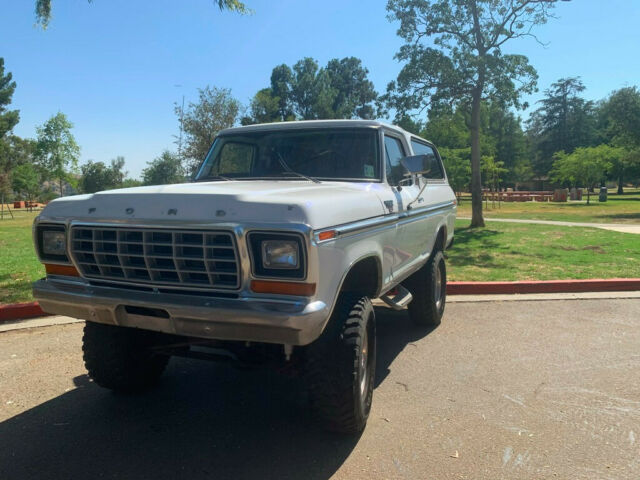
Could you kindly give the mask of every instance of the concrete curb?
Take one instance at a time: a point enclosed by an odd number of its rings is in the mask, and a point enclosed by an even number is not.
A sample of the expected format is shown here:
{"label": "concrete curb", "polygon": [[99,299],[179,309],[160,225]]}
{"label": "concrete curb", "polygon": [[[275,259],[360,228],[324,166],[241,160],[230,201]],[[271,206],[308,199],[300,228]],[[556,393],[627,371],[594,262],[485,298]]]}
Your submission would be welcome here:
{"label": "concrete curb", "polygon": [[37,302],[32,302],[28,303],[24,303],[4,305],[0,305],[0,323],[22,319],[39,317],[48,315],[41,308]]}
{"label": "concrete curb", "polygon": [[[617,279],[560,280],[546,281],[487,282],[447,282],[447,295],[480,295],[503,294],[529,294],[552,293],[608,292],[640,291],[640,278],[621,278]],[[48,316],[36,302],[18,304],[0,305],[0,323],[30,318]]]}
{"label": "concrete curb", "polygon": [[496,294],[518,294],[596,292],[631,291],[640,290],[640,278],[622,278],[620,279],[598,279],[576,280],[530,281],[502,282],[447,282],[447,295],[473,295]]}

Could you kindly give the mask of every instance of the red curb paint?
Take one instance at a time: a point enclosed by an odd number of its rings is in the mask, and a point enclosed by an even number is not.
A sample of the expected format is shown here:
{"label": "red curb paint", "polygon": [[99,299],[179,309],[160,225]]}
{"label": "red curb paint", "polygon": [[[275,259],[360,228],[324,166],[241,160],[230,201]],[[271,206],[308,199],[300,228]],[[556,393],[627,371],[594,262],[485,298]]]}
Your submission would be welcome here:
{"label": "red curb paint", "polygon": [[[515,294],[548,293],[610,292],[623,291],[640,291],[640,278],[623,278],[617,279],[560,280],[546,281],[487,282],[447,282],[447,295]],[[36,301],[22,304],[0,305],[0,323],[9,321],[50,315],[42,310]]]}
{"label": "red curb paint", "polygon": [[633,291],[640,290],[640,279],[599,279],[577,280],[531,281],[505,282],[447,282],[447,295],[511,294],[544,293],[564,293],[614,291]]}
{"label": "red curb paint", "polygon": [[30,303],[4,305],[0,305],[0,323],[9,321],[44,316],[48,316],[41,308],[37,302],[32,302]]}

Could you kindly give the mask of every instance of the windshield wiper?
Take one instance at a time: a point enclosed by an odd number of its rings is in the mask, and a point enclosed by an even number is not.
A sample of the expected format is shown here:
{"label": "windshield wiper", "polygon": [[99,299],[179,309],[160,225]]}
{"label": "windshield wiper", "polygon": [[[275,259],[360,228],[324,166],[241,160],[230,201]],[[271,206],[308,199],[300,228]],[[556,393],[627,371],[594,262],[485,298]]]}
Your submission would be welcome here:
{"label": "windshield wiper", "polygon": [[281,154],[277,149],[273,148],[273,151],[277,154],[279,163],[286,172],[300,177],[306,179],[315,183],[322,183],[317,179],[292,170],[288,165]]}

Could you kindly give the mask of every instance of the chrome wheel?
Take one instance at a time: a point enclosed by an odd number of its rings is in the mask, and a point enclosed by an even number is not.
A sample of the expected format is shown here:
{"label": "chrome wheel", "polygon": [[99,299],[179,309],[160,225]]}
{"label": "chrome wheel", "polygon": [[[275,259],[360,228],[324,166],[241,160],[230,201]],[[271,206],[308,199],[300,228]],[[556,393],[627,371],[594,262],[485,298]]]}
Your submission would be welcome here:
{"label": "chrome wheel", "polygon": [[443,276],[440,262],[438,263],[435,270],[434,295],[434,300],[436,304],[436,308],[439,309],[441,308],[443,299]]}
{"label": "chrome wheel", "polygon": [[361,397],[364,401],[364,399],[368,390],[369,382],[369,354],[368,349],[369,347],[368,330],[369,329],[365,328],[363,333],[360,356],[359,368],[360,390]]}

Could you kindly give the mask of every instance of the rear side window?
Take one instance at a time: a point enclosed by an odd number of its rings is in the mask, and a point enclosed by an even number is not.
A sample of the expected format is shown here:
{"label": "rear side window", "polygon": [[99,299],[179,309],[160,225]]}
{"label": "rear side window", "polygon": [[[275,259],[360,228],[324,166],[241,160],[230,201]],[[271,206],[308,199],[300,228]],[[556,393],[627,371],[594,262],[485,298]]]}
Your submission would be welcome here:
{"label": "rear side window", "polygon": [[385,157],[387,173],[387,180],[389,184],[394,186],[399,184],[402,179],[405,172],[404,168],[401,164],[400,159],[406,156],[401,142],[398,138],[387,136],[385,135],[384,139],[385,151]]}
{"label": "rear side window", "polygon": [[430,167],[428,173],[423,174],[423,178],[434,179],[444,179],[444,173],[440,162],[436,156],[434,149],[430,146],[412,139],[411,144],[415,155],[428,155],[428,164]]}

